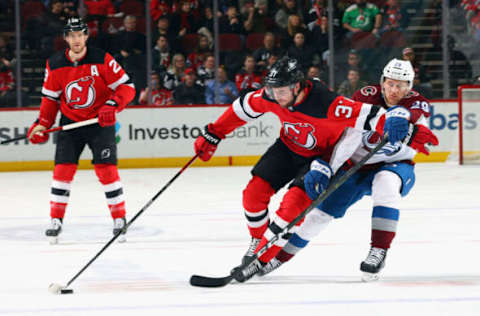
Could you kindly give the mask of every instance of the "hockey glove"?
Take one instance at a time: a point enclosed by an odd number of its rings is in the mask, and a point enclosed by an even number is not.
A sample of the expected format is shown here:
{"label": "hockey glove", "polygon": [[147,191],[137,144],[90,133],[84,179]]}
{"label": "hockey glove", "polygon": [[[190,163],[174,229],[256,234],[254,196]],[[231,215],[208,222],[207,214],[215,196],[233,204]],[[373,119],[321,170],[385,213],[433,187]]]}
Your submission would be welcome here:
{"label": "hockey glove", "polygon": [[426,154],[424,155],[429,155],[428,145],[432,145],[435,146],[439,144],[438,138],[425,126],[421,125],[410,125],[409,132],[405,140],[406,144],[418,152]]}
{"label": "hockey glove", "polygon": [[98,113],[98,122],[101,127],[104,127],[114,125],[116,121],[115,113],[116,113],[117,106],[118,106],[116,102],[112,100],[108,100],[100,109]]}
{"label": "hockey glove", "polygon": [[312,161],[309,172],[305,174],[304,179],[305,190],[310,199],[314,200],[327,188],[328,184],[333,172],[329,164],[324,161],[320,159]]}
{"label": "hockey glove", "polygon": [[384,133],[388,133],[389,142],[393,145],[395,143],[402,140],[406,137],[409,130],[409,126],[410,112],[406,108],[399,106],[395,106],[387,110],[386,114],[386,118],[384,128]]}
{"label": "hockey glove", "polygon": [[32,144],[36,144],[43,143],[47,142],[49,138],[49,134],[44,134],[41,132],[47,129],[45,126],[38,124],[38,120],[31,125],[31,126],[28,131],[27,136],[29,140]]}
{"label": "hockey glove", "polygon": [[205,128],[202,134],[196,140],[194,144],[194,148],[197,155],[198,154],[201,160],[206,161],[210,160],[216,150],[219,143],[226,136],[214,131],[212,124],[208,124]]}

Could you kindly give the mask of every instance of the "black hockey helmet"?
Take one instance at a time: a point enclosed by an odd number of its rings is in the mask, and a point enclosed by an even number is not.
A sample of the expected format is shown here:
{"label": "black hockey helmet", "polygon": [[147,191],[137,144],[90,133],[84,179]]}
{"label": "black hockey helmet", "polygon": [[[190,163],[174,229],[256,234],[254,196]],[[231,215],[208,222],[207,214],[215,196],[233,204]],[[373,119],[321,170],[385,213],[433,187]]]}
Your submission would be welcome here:
{"label": "black hockey helmet", "polygon": [[86,23],[80,18],[78,17],[72,17],[67,20],[67,22],[64,27],[64,36],[67,36],[69,32],[78,31],[83,31],[85,35],[88,35],[88,27]]}
{"label": "black hockey helmet", "polygon": [[264,85],[268,87],[281,87],[293,85],[304,80],[304,75],[297,60],[293,58],[289,58],[288,56],[284,56],[273,64],[270,70],[266,76],[264,80]]}

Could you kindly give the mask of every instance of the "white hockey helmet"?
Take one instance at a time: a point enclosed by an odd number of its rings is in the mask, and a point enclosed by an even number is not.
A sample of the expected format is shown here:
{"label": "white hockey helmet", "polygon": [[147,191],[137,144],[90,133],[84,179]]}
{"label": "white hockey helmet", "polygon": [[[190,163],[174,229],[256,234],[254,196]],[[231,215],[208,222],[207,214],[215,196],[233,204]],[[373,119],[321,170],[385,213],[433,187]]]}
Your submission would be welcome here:
{"label": "white hockey helmet", "polygon": [[381,77],[381,84],[384,80],[386,78],[403,81],[407,81],[409,84],[409,89],[413,88],[413,83],[415,75],[414,70],[410,61],[400,60],[395,58],[390,61],[386,65],[383,70],[383,73]]}

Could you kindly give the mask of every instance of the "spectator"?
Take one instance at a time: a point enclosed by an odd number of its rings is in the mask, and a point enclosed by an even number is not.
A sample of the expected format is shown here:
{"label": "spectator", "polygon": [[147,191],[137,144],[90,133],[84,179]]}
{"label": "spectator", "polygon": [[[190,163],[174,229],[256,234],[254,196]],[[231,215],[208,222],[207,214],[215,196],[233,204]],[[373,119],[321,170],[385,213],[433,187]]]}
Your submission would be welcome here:
{"label": "spectator", "polygon": [[196,82],[196,71],[192,68],[187,68],[185,71],[185,75],[182,83],[174,89],[173,95],[175,100],[175,104],[181,105],[182,104],[205,104],[205,88],[197,83]]}
{"label": "spectator", "polygon": [[476,75],[473,79],[472,84],[475,85],[480,85],[480,74],[478,75]]}
{"label": "spectator", "polygon": [[278,48],[276,48],[275,43],[275,39],[276,41],[275,35],[271,32],[266,32],[264,36],[263,45],[263,47],[259,48],[253,52],[253,56],[255,60],[256,64],[259,68],[259,69],[263,69],[267,66],[269,57],[274,54],[276,55],[280,55],[280,52]]}
{"label": "spectator", "polygon": [[266,66],[263,71],[264,74],[268,72],[276,61],[278,60],[280,55],[278,53],[274,52],[275,53],[270,54],[270,56],[268,57]]}
{"label": "spectator", "polygon": [[[163,88],[160,83],[160,77],[158,73],[152,71],[151,75],[152,97],[152,105],[159,106],[172,105],[174,102],[172,95],[172,92]],[[148,94],[149,88],[147,87],[141,91],[139,99],[139,103],[142,105],[149,105],[148,98]]]}
{"label": "spectator", "polygon": [[301,66],[302,70],[305,71],[314,61],[314,57],[315,53],[312,48],[305,44],[305,36],[303,32],[297,32],[294,36],[293,44],[288,48],[288,56],[297,60]]}
{"label": "spectator", "polygon": [[207,29],[208,33],[213,34],[214,32],[214,23],[213,12],[212,8],[207,6],[208,7],[205,7],[203,11],[204,15],[203,16],[198,22],[197,26],[196,26],[198,30],[203,29]]}
{"label": "spectator", "polygon": [[[417,59],[413,49],[410,47],[405,47],[402,52],[402,59],[410,61],[414,70],[415,74],[414,82],[414,86],[417,87],[421,86],[420,90],[424,91],[425,90],[432,90],[432,85],[426,69]],[[426,94],[425,97],[430,98]],[[420,93],[423,95],[425,93]]]}
{"label": "spectator", "polygon": [[165,72],[169,68],[171,61],[171,57],[172,53],[169,45],[167,37],[164,35],[160,35],[157,40],[155,46],[152,51],[152,63],[153,69],[160,73]]}
{"label": "spectator", "polygon": [[242,35],[245,34],[245,30],[243,20],[239,14],[236,6],[231,5],[228,8],[225,15],[220,19],[220,33],[230,33]]}
{"label": "spectator", "polygon": [[372,34],[377,35],[382,22],[382,17],[377,6],[371,3],[367,3],[366,0],[355,0],[356,3],[348,7],[345,11],[342,19],[343,27],[349,32],[346,34],[347,38],[351,38],[354,33],[361,32],[372,32]]}
{"label": "spectator", "polygon": [[321,55],[326,51],[328,50],[328,17],[324,16],[320,18],[320,24],[315,23],[311,24],[312,40],[314,47],[315,51],[320,55]]}
{"label": "spectator", "polygon": [[114,35],[113,43],[114,43],[112,48],[116,61],[121,64],[124,69],[133,81],[137,89],[146,85],[146,70],[144,65],[145,45],[145,36],[142,34],[136,31],[136,17],[128,14],[124,19],[123,23],[124,23],[123,29]]}
{"label": "spectator", "polygon": [[171,28],[177,32],[177,37],[182,37],[187,34],[195,33],[197,29],[197,25],[196,19],[194,15],[191,11],[191,5],[188,1],[182,0],[180,3],[180,8],[179,12],[174,13],[171,19]]}
{"label": "spectator", "polygon": [[288,19],[290,15],[294,15],[303,16],[303,13],[300,6],[298,5],[297,4],[296,0],[283,0],[283,1],[280,8],[275,15],[275,21],[277,26],[282,29],[286,29],[288,25]]}
{"label": "spectator", "polygon": [[218,84],[218,93],[219,91],[218,100],[218,104],[230,104],[240,95],[236,87],[234,82],[230,81],[227,77],[227,73],[224,66],[219,66],[218,71],[218,82],[215,80],[211,80],[207,82],[206,91],[206,100],[207,104],[215,104],[216,102],[215,95],[216,87]]}
{"label": "spectator", "polygon": [[348,80],[348,73],[351,68],[354,68],[359,70],[361,76],[361,80],[369,82],[369,81],[365,76],[366,71],[362,63],[360,54],[355,50],[353,49],[349,51],[347,59],[347,63],[339,66],[339,68],[336,72],[335,80],[337,83],[341,83],[346,80]]}
{"label": "spectator", "polygon": [[282,36],[282,48],[288,49],[293,42],[293,39],[296,33],[301,32],[303,32],[305,36],[307,41],[309,40],[309,35],[310,35],[308,30],[301,20],[300,16],[296,15],[297,14],[293,14],[289,16],[287,28],[285,30],[281,31]]}
{"label": "spectator", "polygon": [[321,19],[322,17],[326,17],[328,15],[326,1],[324,0],[314,0],[310,9],[305,15],[305,22],[309,29],[311,30],[313,29],[313,25],[320,25],[321,23]]}
{"label": "spectator", "polygon": [[124,13],[117,13],[113,4],[110,0],[83,0],[86,7],[88,14],[86,18],[87,24],[89,28],[89,37],[95,37],[101,33],[103,24],[107,17],[122,17]]}
{"label": "spectator", "polygon": [[42,58],[50,55],[53,53],[53,46],[54,40],[58,35],[63,33],[63,28],[66,18],[63,8],[63,3],[59,0],[53,0],[51,3],[48,11],[44,15],[33,17],[27,21],[27,28],[26,37],[30,48],[37,51]]}
{"label": "spectator", "polygon": [[15,107],[16,103],[16,94],[14,88],[14,79],[13,74],[9,66],[6,66],[9,64],[3,56],[0,56],[0,107]]}
{"label": "spectator", "polygon": [[316,79],[321,80],[321,71],[319,67],[315,65],[311,66],[310,66],[307,72],[307,76],[306,74],[307,79],[311,80],[312,79]]}
{"label": "spectator", "polygon": [[74,17],[79,15],[77,11],[78,9],[78,0],[62,0],[63,4],[63,10],[66,17]]}
{"label": "spectator", "polygon": [[244,25],[246,32],[251,33],[262,33],[273,30],[275,26],[275,22],[270,16],[268,8],[268,0],[255,0],[255,6],[248,7],[248,9],[245,20]]}
{"label": "spectator", "polygon": [[395,30],[402,31],[404,26],[408,24],[408,21],[405,20],[408,16],[407,12],[403,12],[400,2],[400,0],[388,0],[386,4],[380,9],[380,13],[382,16],[382,24],[379,33],[381,34],[388,31]]}
{"label": "spectator", "polygon": [[363,81],[360,80],[360,73],[358,69],[359,68],[351,68],[348,73],[347,80],[343,81],[340,85],[337,92],[338,94],[351,98],[356,91],[363,87],[367,85],[367,82]]}
{"label": "spectator", "polygon": [[163,80],[163,87],[170,91],[174,90],[178,86],[179,86],[182,81],[186,67],[185,56],[184,58],[183,54],[178,53],[173,56],[172,63],[167,71],[164,75]]}
{"label": "spectator", "polygon": [[151,0],[150,5],[150,14],[151,16],[153,21],[156,22],[162,17],[169,16],[172,12],[172,5],[171,0]]}
{"label": "spectator", "polygon": [[236,74],[235,79],[236,86],[239,92],[241,92],[247,89],[255,90],[259,89],[262,85],[263,74],[255,70],[256,66],[254,57],[251,55],[247,55],[244,60],[244,65],[240,72]]}
{"label": "spectator", "polygon": [[192,67],[196,70],[203,64],[206,58],[206,56],[212,54],[212,49],[211,51],[210,43],[207,37],[203,35],[200,35],[198,40],[198,44],[194,51],[188,55],[187,62],[189,63],[190,67]]}
{"label": "spectator", "polygon": [[458,85],[458,79],[468,79],[472,78],[472,69],[471,65],[466,56],[462,51],[455,49],[456,43],[454,37],[448,34],[447,38],[447,42],[450,58],[449,68],[449,72],[451,77],[454,81],[454,85]]}
{"label": "spectator", "polygon": [[207,81],[213,79],[215,76],[215,58],[212,54],[208,54],[210,55],[207,55],[203,65],[198,68],[197,71],[198,78],[201,85],[206,86]]}
{"label": "spectator", "polygon": [[153,30],[152,34],[152,38],[154,39],[158,39],[160,35],[164,35],[167,39],[172,52],[178,52],[179,50],[179,46],[177,37],[176,33],[170,26],[170,22],[168,16],[162,16],[160,17],[159,17],[156,24],[158,26]]}

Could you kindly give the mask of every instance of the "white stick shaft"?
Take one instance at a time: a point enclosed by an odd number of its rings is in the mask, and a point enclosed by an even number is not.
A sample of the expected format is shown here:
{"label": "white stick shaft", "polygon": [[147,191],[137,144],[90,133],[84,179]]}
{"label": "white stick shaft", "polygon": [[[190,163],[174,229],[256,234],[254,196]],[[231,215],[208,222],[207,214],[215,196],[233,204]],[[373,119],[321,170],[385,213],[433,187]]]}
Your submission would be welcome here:
{"label": "white stick shaft", "polygon": [[62,130],[68,130],[73,129],[84,126],[94,124],[98,122],[98,118],[94,118],[92,119],[91,119],[83,121],[70,124],[64,125],[62,128]]}

